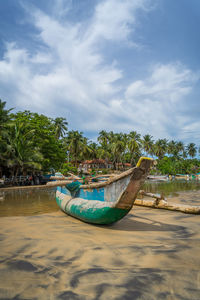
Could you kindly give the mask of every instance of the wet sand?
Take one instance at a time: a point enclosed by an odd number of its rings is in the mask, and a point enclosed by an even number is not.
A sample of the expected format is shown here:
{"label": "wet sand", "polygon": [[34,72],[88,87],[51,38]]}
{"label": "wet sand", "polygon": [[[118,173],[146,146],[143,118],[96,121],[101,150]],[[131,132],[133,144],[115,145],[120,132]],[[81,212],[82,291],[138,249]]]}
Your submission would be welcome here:
{"label": "wet sand", "polygon": [[200,215],[189,215],[177,212],[140,207],[134,207],[132,211],[123,219],[117,223],[110,226],[96,226],[84,223],[69,216],[60,211],[42,215],[6,217],[0,218],[0,299],[97,299],[101,300],[116,299],[145,299],[149,300],[160,299],[200,299],[200,235],[199,231]]}

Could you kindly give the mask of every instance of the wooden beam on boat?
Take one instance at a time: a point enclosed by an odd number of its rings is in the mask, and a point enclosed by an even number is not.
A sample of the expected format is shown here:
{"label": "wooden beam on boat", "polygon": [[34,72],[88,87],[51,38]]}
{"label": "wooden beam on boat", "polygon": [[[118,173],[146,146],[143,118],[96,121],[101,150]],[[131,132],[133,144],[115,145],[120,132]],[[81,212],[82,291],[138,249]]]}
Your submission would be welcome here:
{"label": "wooden beam on boat", "polygon": [[52,176],[51,175],[50,180],[64,180],[73,179],[71,178],[67,178],[63,176],[64,177]]}
{"label": "wooden beam on boat", "polygon": [[146,196],[157,199],[157,203],[161,200],[165,200],[164,196],[161,194],[162,195],[158,194],[155,194],[147,192],[143,191],[145,190],[141,190],[140,189],[139,194],[143,196],[143,195]]}
{"label": "wooden beam on boat", "polygon": [[72,173],[68,172],[69,175],[73,178],[77,180],[78,180],[82,179],[80,177],[75,175]]}
{"label": "wooden beam on boat", "polygon": [[[115,181],[117,181],[131,174],[132,173],[134,168],[132,168],[122,173],[111,177],[106,181],[104,182],[90,183],[83,185],[80,186],[80,188],[87,189],[100,188],[110,184]],[[59,180],[57,181],[49,182],[45,185],[49,187],[65,186],[67,184],[72,182],[74,180]],[[78,179],[81,183],[83,181],[79,179]]]}
{"label": "wooden beam on boat", "polygon": [[[51,181],[53,182],[47,182],[45,186],[46,187],[50,187],[65,186],[67,184],[71,183],[75,180],[64,180],[60,179],[62,180]],[[78,181],[82,182],[81,180]]]}
{"label": "wooden beam on boat", "polygon": [[161,199],[159,202],[158,199],[136,199],[134,203],[134,205],[142,206],[147,207],[155,208],[159,209],[163,209],[175,211],[179,211],[185,213],[196,214],[200,214],[200,206],[187,205],[174,203],[170,203],[165,200]]}
{"label": "wooden beam on boat", "polygon": [[98,175],[92,178],[97,178],[97,179],[102,177],[105,178],[109,177],[107,178],[116,176],[116,174],[100,174],[102,175]]}

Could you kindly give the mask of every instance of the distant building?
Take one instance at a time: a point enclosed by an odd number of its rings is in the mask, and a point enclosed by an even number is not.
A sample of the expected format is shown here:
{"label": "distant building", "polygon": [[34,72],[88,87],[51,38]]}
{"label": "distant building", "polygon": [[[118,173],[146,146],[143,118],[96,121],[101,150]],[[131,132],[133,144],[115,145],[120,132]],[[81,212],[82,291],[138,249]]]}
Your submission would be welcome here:
{"label": "distant building", "polygon": [[86,172],[90,169],[112,169],[113,167],[113,166],[112,162],[107,162],[106,160],[100,159],[95,159],[91,160],[86,160],[80,163],[78,169],[80,171]]}
{"label": "distant building", "polygon": [[130,168],[131,168],[131,164],[129,163],[116,163],[116,169],[119,170],[126,170]]}

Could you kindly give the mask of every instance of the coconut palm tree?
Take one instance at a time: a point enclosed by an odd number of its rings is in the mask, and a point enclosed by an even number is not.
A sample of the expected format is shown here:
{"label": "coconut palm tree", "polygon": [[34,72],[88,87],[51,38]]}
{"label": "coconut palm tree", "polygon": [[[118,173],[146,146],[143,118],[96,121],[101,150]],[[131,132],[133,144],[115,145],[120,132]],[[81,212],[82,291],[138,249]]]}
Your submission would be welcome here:
{"label": "coconut palm tree", "polygon": [[167,140],[165,139],[158,139],[154,145],[154,154],[160,159],[162,159],[165,155],[167,152]]}
{"label": "coconut palm tree", "polygon": [[113,133],[111,132],[107,132],[104,130],[103,129],[100,133],[99,131],[99,135],[97,139],[100,144],[100,146],[97,153],[98,153],[98,158],[105,159],[106,162],[108,163],[108,162],[111,158],[111,144],[112,146]]}
{"label": "coconut palm tree", "polygon": [[59,117],[58,117],[54,119],[55,133],[56,138],[59,139],[61,137],[63,137],[68,129],[67,127],[68,123],[65,118]]}
{"label": "coconut palm tree", "polygon": [[153,147],[154,143],[153,138],[150,134],[147,134],[143,136],[142,143],[142,147],[145,152],[150,155],[154,154],[153,153]]}
{"label": "coconut palm tree", "polygon": [[80,159],[83,160],[86,158],[86,159],[90,158],[92,153],[93,153],[93,151],[90,146],[89,143],[89,139],[85,137],[83,137],[81,144]]}
{"label": "coconut palm tree", "polygon": [[10,113],[10,112],[13,108],[7,110],[6,108],[5,110],[6,102],[3,102],[0,98],[0,133],[3,127],[4,128],[7,122],[10,121],[11,118]]}
{"label": "coconut palm tree", "polygon": [[83,132],[75,131],[73,130],[68,132],[67,141],[69,153],[73,158],[75,160],[75,164],[77,165],[77,161],[80,153],[81,153],[84,142]]}
{"label": "coconut palm tree", "polygon": [[186,153],[185,148],[185,147],[183,142],[179,141],[178,143],[177,141],[177,146],[178,154],[183,157],[185,158],[185,153],[186,155],[185,151]]}
{"label": "coconut palm tree", "polygon": [[109,140],[109,133],[104,130],[103,130],[99,132],[99,135],[97,139],[101,146],[105,148],[107,148]]}
{"label": "coconut palm tree", "polygon": [[4,161],[4,165],[11,168],[13,172],[13,175],[17,176],[19,172],[22,172],[28,170],[40,170],[41,168],[42,155],[39,150],[36,146],[33,141],[33,137],[35,132],[33,129],[31,131],[24,122],[15,121],[15,123],[10,126],[10,133],[7,137],[7,148],[5,152],[1,155],[1,159]]}
{"label": "coconut palm tree", "polygon": [[128,134],[127,139],[127,146],[128,150],[130,153],[131,160],[130,163],[132,164],[136,164],[136,160],[138,160],[138,157],[141,156],[141,150],[140,152],[141,144],[141,135],[139,134],[136,131],[132,131]]}
{"label": "coconut palm tree", "polygon": [[188,155],[192,158],[194,158],[197,152],[197,148],[194,143],[189,143],[186,148],[187,150]]}
{"label": "coconut palm tree", "polygon": [[124,134],[120,133],[113,133],[112,130],[109,134],[109,149],[111,153],[111,158],[113,162],[114,167],[116,170],[116,164],[123,161],[123,155],[125,151],[126,147],[126,137]]}
{"label": "coconut palm tree", "polygon": [[6,108],[5,110],[6,103],[0,99],[0,178],[3,174],[3,167],[6,166],[7,162],[5,158],[5,153],[9,150],[9,146],[7,142],[7,139],[9,135],[9,126],[11,121],[11,117],[10,112],[12,109],[7,110]]}
{"label": "coconut palm tree", "polygon": [[88,145],[91,150],[90,153],[90,157],[93,159],[97,159],[98,155],[98,151],[99,147],[97,143],[93,142],[89,142],[89,145]]}
{"label": "coconut palm tree", "polygon": [[177,156],[179,151],[178,152],[177,142],[173,140],[172,140],[168,142],[167,147],[167,152],[168,154],[176,157]]}

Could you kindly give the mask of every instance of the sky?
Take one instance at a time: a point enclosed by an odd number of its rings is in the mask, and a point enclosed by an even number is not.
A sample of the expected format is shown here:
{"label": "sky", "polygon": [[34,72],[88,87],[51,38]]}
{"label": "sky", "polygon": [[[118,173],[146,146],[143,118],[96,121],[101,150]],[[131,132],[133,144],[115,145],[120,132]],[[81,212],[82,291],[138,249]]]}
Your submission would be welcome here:
{"label": "sky", "polygon": [[89,138],[95,140],[101,130],[127,133],[131,131],[136,131],[142,135],[149,134],[156,140],[160,138],[171,140],[182,141],[186,144],[192,142],[200,147],[200,0],[37,0],[0,0],[0,98],[7,103],[7,108],[13,107],[17,111],[28,110],[54,118],[63,116],[68,121],[70,130],[80,130]]}

